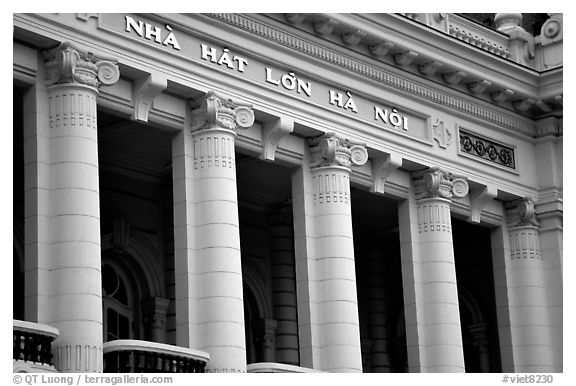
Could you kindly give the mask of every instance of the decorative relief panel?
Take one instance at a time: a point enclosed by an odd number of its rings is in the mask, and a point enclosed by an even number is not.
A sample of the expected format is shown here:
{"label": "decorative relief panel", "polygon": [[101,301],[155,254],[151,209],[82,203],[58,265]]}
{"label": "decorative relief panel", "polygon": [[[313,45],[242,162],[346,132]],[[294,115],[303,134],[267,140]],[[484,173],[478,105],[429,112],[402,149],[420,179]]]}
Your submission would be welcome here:
{"label": "decorative relief panel", "polygon": [[98,358],[102,358],[102,347],[84,345],[86,346],[79,345],[67,345],[57,346],[54,350],[54,359],[55,367],[61,372],[102,372],[102,366],[99,362]]}
{"label": "decorative relief panel", "polygon": [[450,210],[449,206],[443,203],[424,203],[420,202],[418,206],[418,223],[419,233],[432,232],[451,232],[451,227]]}
{"label": "decorative relief panel", "polygon": [[518,229],[510,233],[510,250],[512,260],[528,259],[541,259],[541,255],[537,228],[529,227]]}
{"label": "decorative relief panel", "polygon": [[234,140],[232,137],[223,135],[206,134],[204,135],[196,136],[194,139],[194,169],[215,167],[232,168],[234,167],[235,154],[234,153]]}
{"label": "decorative relief panel", "polygon": [[59,93],[50,95],[49,100],[49,124],[51,128],[57,128],[63,126],[73,126],[77,125],[91,127],[96,129],[97,125],[96,102],[96,96],[92,93],[86,90],[76,89],[64,89]]}
{"label": "decorative relief panel", "polygon": [[516,161],[514,148],[510,146],[504,145],[490,139],[460,128],[459,132],[460,142],[460,153],[464,155],[468,155],[508,169],[515,170],[516,168]]}
{"label": "decorative relief panel", "polygon": [[320,204],[339,203],[337,202],[348,204],[350,203],[350,183],[348,174],[341,171],[332,172],[332,171],[327,170],[325,171],[317,171],[312,175],[313,183],[313,201],[315,205]]}
{"label": "decorative relief panel", "polygon": [[432,131],[434,140],[436,141],[441,148],[445,149],[452,143],[453,139],[453,135],[451,131],[448,127],[445,127],[444,122],[437,118],[435,122],[432,126]]}

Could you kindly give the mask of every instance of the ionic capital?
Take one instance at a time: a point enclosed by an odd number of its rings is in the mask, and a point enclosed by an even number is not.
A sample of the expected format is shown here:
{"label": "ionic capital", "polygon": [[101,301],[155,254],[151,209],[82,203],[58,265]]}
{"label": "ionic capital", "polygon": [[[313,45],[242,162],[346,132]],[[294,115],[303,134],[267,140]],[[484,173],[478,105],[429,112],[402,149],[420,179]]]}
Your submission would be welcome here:
{"label": "ionic capital", "polygon": [[218,128],[223,128],[231,131],[236,132],[237,128],[248,128],[254,123],[255,119],[254,113],[251,105],[238,103],[219,95],[210,90],[204,97],[198,107],[192,110],[192,131],[206,130]]}
{"label": "ionic capital", "polygon": [[59,45],[59,46],[44,53],[44,57],[46,64],[46,77],[47,85],[75,83],[90,86],[97,90],[103,85],[112,85],[118,81],[120,73],[115,59],[108,58],[96,57],[93,53],[80,50],[71,44],[66,42]]}
{"label": "ionic capital", "polygon": [[516,217],[513,222],[513,227],[517,227],[530,226],[539,227],[539,222],[536,217],[534,200],[530,197],[525,197],[520,199],[506,203],[505,207],[508,209],[512,217]]}
{"label": "ionic capital", "polygon": [[431,198],[442,198],[451,200],[453,197],[460,198],[465,197],[469,191],[469,186],[466,178],[454,174],[436,167],[433,167],[428,169],[419,171],[412,173],[412,178],[414,181],[416,199]]}
{"label": "ionic capital", "polygon": [[311,168],[327,166],[340,166],[348,168],[352,165],[362,166],[368,161],[368,153],[365,145],[357,142],[353,142],[340,136],[333,132],[329,132],[319,137],[315,138],[310,141],[311,151]]}

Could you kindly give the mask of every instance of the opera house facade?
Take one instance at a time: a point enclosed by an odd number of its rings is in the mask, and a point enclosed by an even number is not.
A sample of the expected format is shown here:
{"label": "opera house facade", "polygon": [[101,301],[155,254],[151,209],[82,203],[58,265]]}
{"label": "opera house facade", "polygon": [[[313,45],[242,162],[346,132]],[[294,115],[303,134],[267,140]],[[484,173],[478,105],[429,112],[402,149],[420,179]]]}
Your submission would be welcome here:
{"label": "opera house facade", "polygon": [[67,14],[13,14],[13,369],[28,372],[562,372],[563,313],[563,14],[458,14],[436,13],[384,14]]}

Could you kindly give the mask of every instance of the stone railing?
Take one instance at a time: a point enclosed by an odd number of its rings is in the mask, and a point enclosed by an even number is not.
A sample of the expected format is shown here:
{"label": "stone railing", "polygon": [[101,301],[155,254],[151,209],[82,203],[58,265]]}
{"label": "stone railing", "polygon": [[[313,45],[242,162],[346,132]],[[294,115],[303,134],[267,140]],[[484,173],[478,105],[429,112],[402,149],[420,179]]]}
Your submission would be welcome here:
{"label": "stone railing", "polygon": [[403,15],[421,23],[432,27],[456,38],[464,42],[507,59],[511,57],[509,46],[509,40],[508,36],[499,32],[491,30],[471,20],[455,14],[443,13],[405,13]]}
{"label": "stone railing", "polygon": [[322,373],[323,371],[292,365],[282,364],[283,363],[263,362],[258,363],[254,363],[247,366],[247,372],[250,373]]}
{"label": "stone railing", "polygon": [[201,373],[205,372],[206,365],[209,360],[209,354],[197,350],[171,345],[145,341],[135,340],[117,340],[104,343],[103,349],[104,355],[104,372],[111,373]]}
{"label": "stone railing", "polygon": [[456,38],[474,46],[502,57],[509,59],[511,55],[509,48],[509,40],[508,36],[502,33],[491,30],[479,24],[460,16],[452,14],[447,14],[447,33]]}
{"label": "stone railing", "polygon": [[46,325],[25,321],[13,320],[13,372],[56,372],[52,362],[51,346],[53,341],[59,335],[59,331],[55,328]]}

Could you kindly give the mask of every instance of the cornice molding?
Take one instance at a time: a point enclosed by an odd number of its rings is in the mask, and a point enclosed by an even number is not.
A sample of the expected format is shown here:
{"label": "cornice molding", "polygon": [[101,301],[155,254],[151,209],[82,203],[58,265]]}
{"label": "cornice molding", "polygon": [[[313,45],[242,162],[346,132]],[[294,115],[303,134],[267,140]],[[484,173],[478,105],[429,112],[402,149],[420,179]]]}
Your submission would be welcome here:
{"label": "cornice molding", "polygon": [[240,14],[206,14],[205,16],[264,39],[281,45],[287,48],[334,66],[341,70],[346,70],[375,81],[415,97],[446,107],[526,136],[533,136],[533,128],[525,125],[521,122],[489,109],[483,107],[476,103],[469,102],[448,94],[437,89],[384,70],[360,59],[339,52],[335,52],[315,43],[311,42],[262,22]]}

